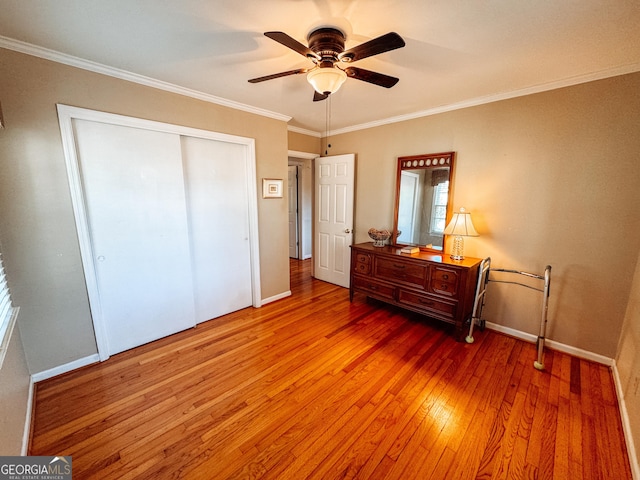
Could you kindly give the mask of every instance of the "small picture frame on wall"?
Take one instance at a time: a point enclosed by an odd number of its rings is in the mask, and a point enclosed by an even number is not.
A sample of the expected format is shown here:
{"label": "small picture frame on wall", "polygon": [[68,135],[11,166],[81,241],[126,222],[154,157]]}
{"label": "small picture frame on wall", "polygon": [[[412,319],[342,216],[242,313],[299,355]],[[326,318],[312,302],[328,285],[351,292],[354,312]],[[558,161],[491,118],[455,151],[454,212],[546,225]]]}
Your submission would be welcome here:
{"label": "small picture frame on wall", "polygon": [[283,198],[283,179],[268,179],[264,178],[263,181],[263,198]]}

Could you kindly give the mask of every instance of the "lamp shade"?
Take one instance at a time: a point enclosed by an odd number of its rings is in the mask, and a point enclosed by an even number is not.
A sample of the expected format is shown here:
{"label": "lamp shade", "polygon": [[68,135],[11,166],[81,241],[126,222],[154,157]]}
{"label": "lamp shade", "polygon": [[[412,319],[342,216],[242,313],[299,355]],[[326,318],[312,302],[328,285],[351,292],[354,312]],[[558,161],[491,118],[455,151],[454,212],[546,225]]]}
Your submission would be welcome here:
{"label": "lamp shade", "polygon": [[328,94],[335,93],[345,81],[348,75],[341,69],[334,67],[322,67],[310,71],[307,75],[308,82],[312,85],[316,92],[323,94]]}
{"label": "lamp shade", "polygon": [[454,213],[451,220],[444,230],[444,235],[467,236],[479,236],[472,222],[470,212],[465,211],[465,208],[460,208],[459,212]]}

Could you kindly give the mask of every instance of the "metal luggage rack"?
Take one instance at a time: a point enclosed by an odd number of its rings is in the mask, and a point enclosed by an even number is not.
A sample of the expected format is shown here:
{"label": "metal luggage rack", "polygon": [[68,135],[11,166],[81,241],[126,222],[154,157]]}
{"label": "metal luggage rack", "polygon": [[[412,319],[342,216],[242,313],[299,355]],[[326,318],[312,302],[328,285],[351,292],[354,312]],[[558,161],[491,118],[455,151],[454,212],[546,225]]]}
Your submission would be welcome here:
{"label": "metal luggage rack", "polygon": [[[543,293],[541,316],[539,331],[536,343],[537,351],[537,359],[534,363],[534,367],[539,370],[544,370],[543,356],[546,330],[551,269],[551,265],[547,265],[542,275],[535,274],[521,271],[505,269],[491,269],[491,258],[488,257],[481,262],[479,270],[473,312],[470,323],[469,334],[466,338],[466,343],[474,343],[473,333],[474,325],[477,323],[481,329],[484,329],[486,322],[482,317],[482,312],[485,304],[487,285],[489,282],[513,284],[528,288]],[[491,272],[499,272],[517,275],[539,280],[543,282],[543,286],[540,288],[516,281],[494,279],[490,277]]]}

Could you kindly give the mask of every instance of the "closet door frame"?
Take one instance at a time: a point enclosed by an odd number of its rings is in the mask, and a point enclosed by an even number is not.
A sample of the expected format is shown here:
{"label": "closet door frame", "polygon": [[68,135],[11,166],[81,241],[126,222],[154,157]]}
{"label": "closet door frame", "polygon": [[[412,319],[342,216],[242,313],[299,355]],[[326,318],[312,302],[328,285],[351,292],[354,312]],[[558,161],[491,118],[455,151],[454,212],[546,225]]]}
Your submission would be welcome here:
{"label": "closet door frame", "polygon": [[101,313],[100,298],[94,261],[95,257],[91,240],[87,213],[73,126],[73,120],[78,119],[179,135],[232,143],[244,146],[244,158],[247,174],[246,182],[248,195],[249,244],[251,269],[252,306],[257,308],[261,306],[260,264],[259,257],[256,164],[254,139],[131,117],[75,107],[57,103],[58,116],[74,214],[87,290],[99,357],[102,362],[109,358],[106,325]]}

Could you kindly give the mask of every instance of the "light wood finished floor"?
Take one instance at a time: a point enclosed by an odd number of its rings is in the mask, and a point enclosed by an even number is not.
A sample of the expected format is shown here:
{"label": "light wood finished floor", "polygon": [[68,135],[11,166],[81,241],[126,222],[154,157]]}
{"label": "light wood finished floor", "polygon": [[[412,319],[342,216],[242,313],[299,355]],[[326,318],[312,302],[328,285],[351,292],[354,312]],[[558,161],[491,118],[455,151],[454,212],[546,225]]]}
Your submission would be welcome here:
{"label": "light wood finished floor", "polygon": [[257,309],[249,308],[206,323],[187,331],[115,356],[105,362],[37,384],[30,455],[72,455],[74,479],[260,478],[265,479],[490,479],[632,479],[611,374],[607,367],[547,350],[545,373],[534,370],[535,346],[488,330],[477,334],[475,344],[455,343],[447,326],[357,296],[350,305],[347,290],[310,278],[308,260],[292,262],[292,296]]}

